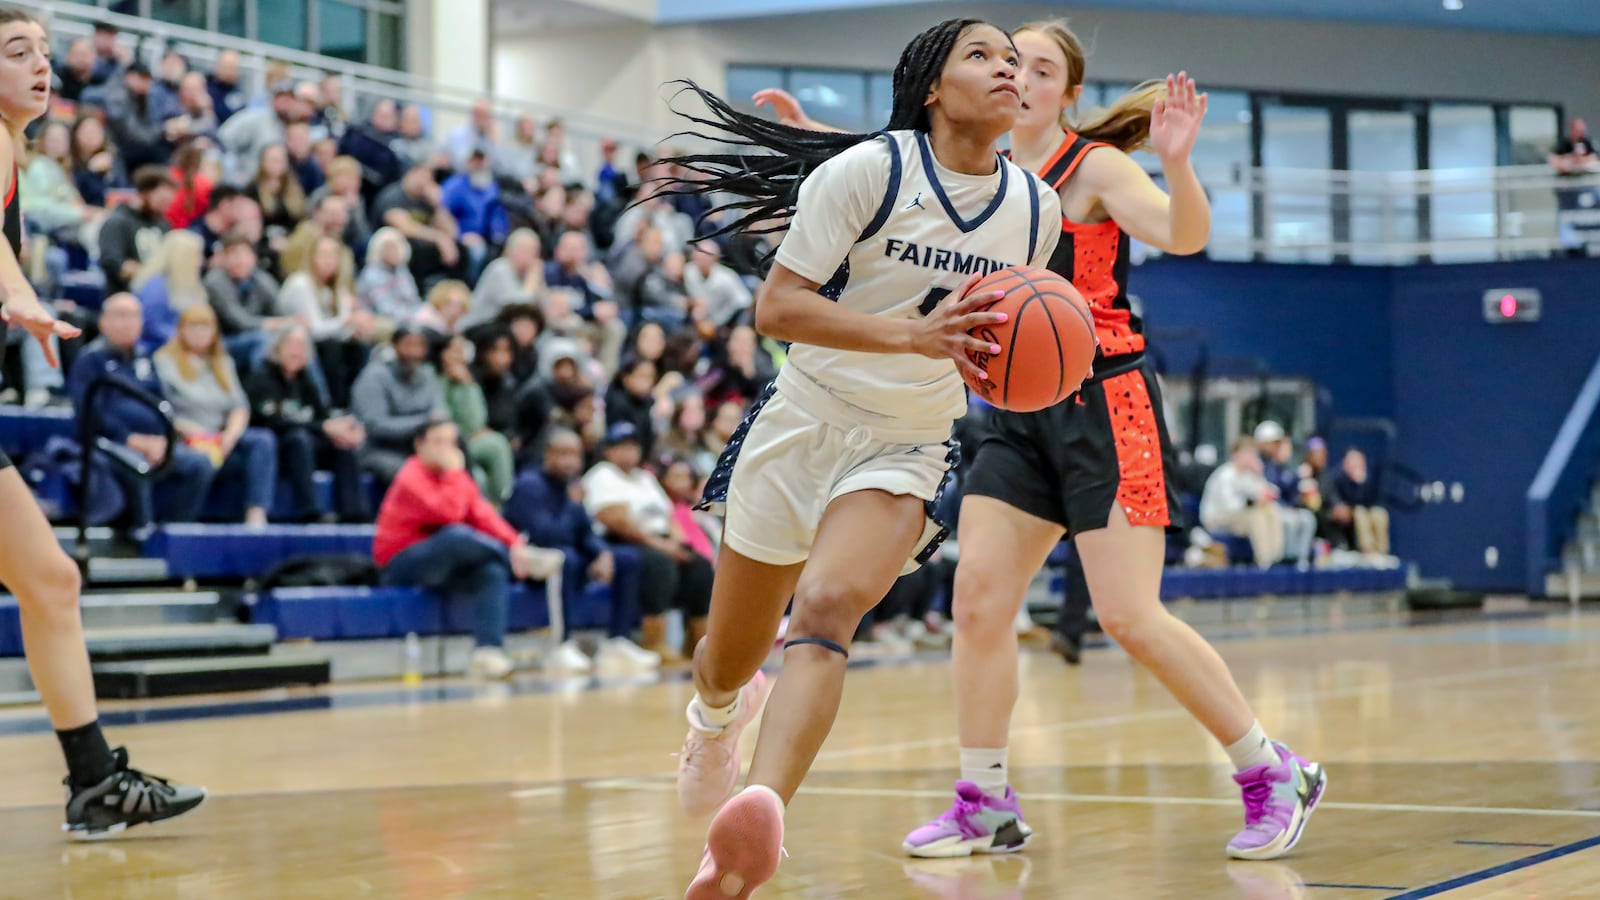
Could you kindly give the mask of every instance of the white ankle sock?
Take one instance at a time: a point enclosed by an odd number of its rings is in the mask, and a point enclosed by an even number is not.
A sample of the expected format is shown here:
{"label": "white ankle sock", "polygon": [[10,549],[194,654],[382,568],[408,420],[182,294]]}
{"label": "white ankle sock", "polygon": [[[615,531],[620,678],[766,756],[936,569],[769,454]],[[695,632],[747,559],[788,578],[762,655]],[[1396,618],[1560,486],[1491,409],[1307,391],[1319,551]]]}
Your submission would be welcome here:
{"label": "white ankle sock", "polygon": [[1278,765],[1281,761],[1276,750],[1264,732],[1260,724],[1256,721],[1248,733],[1238,741],[1224,748],[1237,771],[1242,771],[1262,765]]}
{"label": "white ankle sock", "polygon": [[774,790],[768,786],[756,784],[752,784],[744,788],[740,793],[761,792],[769,794],[778,801],[779,810],[781,815],[786,812],[786,807],[780,795]]}
{"label": "white ankle sock", "polygon": [[710,732],[720,731],[736,719],[740,711],[740,700],[737,694],[733,703],[724,708],[714,708],[705,703],[697,693],[688,706],[687,714],[691,725],[699,730]]}
{"label": "white ankle sock", "polygon": [[974,783],[985,792],[998,797],[1004,795],[1008,782],[1007,758],[1008,748],[964,748],[960,749],[960,767],[962,779]]}

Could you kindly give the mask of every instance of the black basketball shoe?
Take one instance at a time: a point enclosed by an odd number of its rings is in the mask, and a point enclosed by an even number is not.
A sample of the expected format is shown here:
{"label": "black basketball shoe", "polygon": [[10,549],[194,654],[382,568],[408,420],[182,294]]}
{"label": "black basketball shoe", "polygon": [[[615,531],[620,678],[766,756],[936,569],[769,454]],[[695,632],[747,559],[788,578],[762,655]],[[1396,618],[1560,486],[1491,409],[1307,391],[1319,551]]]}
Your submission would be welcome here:
{"label": "black basketball shoe", "polygon": [[65,830],[75,839],[90,840],[114,835],[131,826],[162,821],[188,812],[201,804],[207,795],[203,788],[172,784],[164,779],[128,767],[128,755],[125,747],[114,750],[118,770],[96,785],[74,789],[68,780]]}

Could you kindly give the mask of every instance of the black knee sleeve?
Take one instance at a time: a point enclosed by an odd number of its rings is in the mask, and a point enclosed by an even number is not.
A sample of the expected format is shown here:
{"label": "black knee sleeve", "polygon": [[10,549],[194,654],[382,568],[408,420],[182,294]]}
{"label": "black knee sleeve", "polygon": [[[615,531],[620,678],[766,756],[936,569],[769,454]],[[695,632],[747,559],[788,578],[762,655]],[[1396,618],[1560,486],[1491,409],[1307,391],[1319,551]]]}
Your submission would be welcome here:
{"label": "black knee sleeve", "polygon": [[785,650],[796,645],[816,645],[835,652],[848,659],[849,654],[845,647],[838,643],[828,639],[822,638],[803,637],[788,640],[784,645]]}

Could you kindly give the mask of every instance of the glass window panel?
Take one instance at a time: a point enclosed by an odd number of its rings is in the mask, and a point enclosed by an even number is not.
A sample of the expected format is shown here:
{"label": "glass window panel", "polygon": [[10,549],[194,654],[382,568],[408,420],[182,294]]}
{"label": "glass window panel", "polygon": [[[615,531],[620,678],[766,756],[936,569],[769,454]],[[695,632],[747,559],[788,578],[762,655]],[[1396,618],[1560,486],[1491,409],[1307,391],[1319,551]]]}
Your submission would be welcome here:
{"label": "glass window panel", "polygon": [[1485,104],[1434,104],[1429,108],[1430,166],[1434,171],[1432,215],[1433,256],[1439,262],[1493,259],[1494,253],[1488,243],[1497,235],[1495,196],[1492,191],[1473,189],[1489,182],[1496,160],[1496,136],[1493,109]]}
{"label": "glass window panel", "polygon": [[1553,107],[1537,106],[1513,106],[1510,110],[1510,133],[1514,165],[1531,165],[1544,164],[1549,153],[1558,139],[1559,127],[1557,112]]}
{"label": "glass window panel", "polygon": [[297,49],[307,49],[307,0],[258,0],[258,39],[265,42]]}
{"label": "glass window panel", "polygon": [[726,74],[726,97],[735,108],[747,112],[755,112],[768,118],[775,118],[770,107],[764,107],[757,111],[750,99],[758,91],[769,88],[782,88],[786,86],[785,73],[782,69],[772,67],[737,65],[729,65]]}
{"label": "glass window panel", "polygon": [[794,69],[790,74],[790,91],[802,104],[810,117],[822,123],[852,131],[871,130],[867,116],[866,73],[822,70]]}
{"label": "glass window panel", "polygon": [[1226,260],[1248,260],[1251,255],[1251,205],[1249,196],[1250,142],[1251,115],[1248,95],[1242,92],[1218,91],[1210,93],[1207,116],[1196,142],[1191,160],[1212,204],[1212,239],[1207,252],[1212,258]]}
{"label": "glass window panel", "polygon": [[1326,249],[1331,240],[1331,205],[1325,176],[1304,170],[1328,170],[1331,166],[1331,122],[1328,110],[1314,107],[1266,106],[1263,110],[1263,166],[1268,170],[1265,175],[1266,205],[1265,239],[1269,242],[1268,259],[1282,261],[1330,262],[1332,254]]}
{"label": "glass window panel", "polygon": [[403,16],[391,13],[381,12],[377,15],[377,52],[376,65],[400,70],[405,67],[405,54],[406,34]]}
{"label": "glass window panel", "polygon": [[207,29],[205,0],[151,0],[151,18],[160,21],[194,28]]}
{"label": "glass window panel", "polygon": [[367,57],[367,12],[365,8],[334,0],[319,0],[318,10],[319,50],[322,54],[354,62],[365,62]]}
{"label": "glass window panel", "polygon": [[[1417,198],[1410,179],[1365,178],[1357,176],[1351,179],[1350,212],[1350,240],[1357,248],[1350,255],[1352,261],[1359,263],[1412,262],[1414,257],[1397,258],[1389,248],[1398,243],[1414,243],[1417,239]],[[1417,159],[1416,117],[1408,112],[1355,110],[1348,115],[1349,169],[1356,173],[1371,173],[1376,176],[1415,172]]]}
{"label": "glass window panel", "polygon": [[869,76],[868,89],[870,128],[880,128],[887,124],[891,116],[893,108],[892,73],[873,73]]}
{"label": "glass window panel", "polygon": [[[1508,191],[1505,196],[1503,232],[1507,236],[1554,239],[1558,234],[1558,215],[1561,205],[1580,205],[1587,199],[1583,193],[1563,192],[1559,195],[1547,189]],[[1545,166],[1548,155],[1555,145],[1559,134],[1559,123],[1556,109],[1544,106],[1512,106],[1509,112],[1510,138],[1513,164]]]}
{"label": "glass window panel", "polygon": [[218,31],[222,34],[239,37],[247,37],[247,19],[246,6],[247,0],[217,0],[218,6]]}

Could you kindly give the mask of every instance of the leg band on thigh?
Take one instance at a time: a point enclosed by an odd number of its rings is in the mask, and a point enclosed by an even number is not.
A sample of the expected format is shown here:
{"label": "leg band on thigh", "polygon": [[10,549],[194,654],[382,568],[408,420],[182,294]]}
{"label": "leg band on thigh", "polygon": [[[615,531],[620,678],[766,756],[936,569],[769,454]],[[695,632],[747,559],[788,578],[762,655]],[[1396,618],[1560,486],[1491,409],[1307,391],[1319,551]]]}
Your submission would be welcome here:
{"label": "leg band on thigh", "polygon": [[849,654],[845,647],[831,640],[820,638],[811,638],[797,638],[786,641],[784,645],[785,650],[796,645],[816,645],[835,652],[848,659]]}

